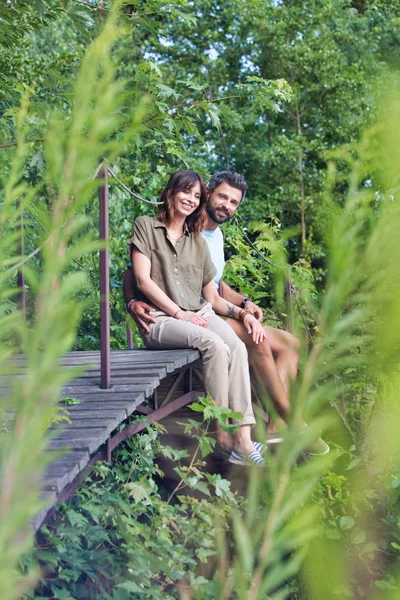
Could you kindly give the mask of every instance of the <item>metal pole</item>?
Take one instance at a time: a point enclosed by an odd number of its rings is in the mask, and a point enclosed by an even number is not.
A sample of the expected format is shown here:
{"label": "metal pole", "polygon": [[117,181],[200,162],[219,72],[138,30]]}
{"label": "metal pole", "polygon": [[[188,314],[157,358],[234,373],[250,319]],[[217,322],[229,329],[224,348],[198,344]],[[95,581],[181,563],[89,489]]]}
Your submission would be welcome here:
{"label": "metal pole", "polygon": [[[101,389],[109,389],[111,376],[110,371],[110,316],[109,273],[109,250],[108,246],[100,251],[100,316],[101,336],[100,341],[101,375]],[[108,169],[106,165],[100,170],[99,177],[104,179],[104,184],[99,187],[99,224],[100,240],[104,240],[108,243],[109,235],[108,204]]]}
{"label": "metal pole", "polygon": [[128,350],[133,350],[133,340],[132,331],[127,322],[126,327],[127,342]]}
{"label": "metal pole", "polygon": [[[24,276],[22,271],[18,271],[17,276],[17,285],[19,290],[18,297],[18,301],[19,309],[25,316],[26,306],[26,296],[25,281]],[[24,256],[24,229],[23,210],[23,206],[21,201],[19,201],[20,217],[20,223],[19,227],[20,233],[20,255],[22,259]]]}

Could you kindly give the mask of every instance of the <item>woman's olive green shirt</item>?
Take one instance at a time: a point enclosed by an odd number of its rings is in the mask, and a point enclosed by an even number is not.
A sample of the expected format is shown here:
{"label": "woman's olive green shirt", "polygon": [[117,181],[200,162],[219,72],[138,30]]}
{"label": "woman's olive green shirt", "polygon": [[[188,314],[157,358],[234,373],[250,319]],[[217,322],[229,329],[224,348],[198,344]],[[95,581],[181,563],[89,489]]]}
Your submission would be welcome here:
{"label": "woman's olive green shirt", "polygon": [[[155,217],[143,216],[135,219],[130,245],[131,251],[134,246],[151,261],[151,279],[182,309],[195,311],[201,309],[206,303],[201,294],[202,288],[214,278],[216,270],[212,262],[207,244],[202,237],[191,233],[186,229],[183,235],[174,246],[169,237],[166,225]],[[138,298],[154,305],[142,294],[138,294]]]}

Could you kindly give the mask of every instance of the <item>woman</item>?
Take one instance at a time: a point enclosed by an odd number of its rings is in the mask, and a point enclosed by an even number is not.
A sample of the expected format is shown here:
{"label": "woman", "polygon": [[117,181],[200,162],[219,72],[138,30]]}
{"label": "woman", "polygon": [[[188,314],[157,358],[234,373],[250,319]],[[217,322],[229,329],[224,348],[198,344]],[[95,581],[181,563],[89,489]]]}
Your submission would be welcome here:
{"label": "woman", "polygon": [[246,346],[216,313],[242,320],[256,343],[262,342],[265,336],[262,326],[252,314],[231,304],[219,296],[214,281],[215,271],[206,242],[199,234],[206,221],[205,205],[207,200],[207,191],[199,174],[189,170],[179,170],[171,176],[160,197],[161,209],[155,217],[139,217],[135,222],[131,241],[131,258],[138,296],[153,306],[155,322],[143,337],[146,347],[154,349],[191,348],[198,349],[202,355],[205,387],[217,404],[242,413],[243,419],[237,423],[239,429],[233,438],[219,427],[217,437],[222,449],[231,453],[232,461],[240,462],[244,459],[262,465],[264,461],[251,439],[251,429],[255,422],[251,401],[251,394]]}

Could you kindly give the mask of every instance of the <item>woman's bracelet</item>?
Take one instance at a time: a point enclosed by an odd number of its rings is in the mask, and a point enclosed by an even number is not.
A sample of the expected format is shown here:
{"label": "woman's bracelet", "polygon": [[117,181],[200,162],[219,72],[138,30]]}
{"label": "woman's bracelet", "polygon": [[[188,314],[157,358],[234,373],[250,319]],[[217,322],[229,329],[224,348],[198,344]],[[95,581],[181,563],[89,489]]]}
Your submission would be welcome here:
{"label": "woman's bracelet", "polygon": [[127,303],[126,306],[128,311],[130,311],[132,306],[137,302],[137,300],[133,298],[134,299],[130,299]]}
{"label": "woman's bracelet", "polygon": [[251,311],[250,311],[246,309],[241,309],[238,315],[238,320],[244,321],[245,316],[248,315],[252,315]]}
{"label": "woman's bracelet", "polygon": [[173,316],[173,318],[176,318],[176,315],[180,312],[181,312],[182,309],[179,308]]}

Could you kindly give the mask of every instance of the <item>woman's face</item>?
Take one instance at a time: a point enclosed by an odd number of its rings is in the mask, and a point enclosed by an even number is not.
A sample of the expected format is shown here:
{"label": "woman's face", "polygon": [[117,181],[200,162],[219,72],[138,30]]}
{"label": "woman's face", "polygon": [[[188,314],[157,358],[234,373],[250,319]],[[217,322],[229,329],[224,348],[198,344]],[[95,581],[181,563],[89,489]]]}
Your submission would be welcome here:
{"label": "woman's face", "polygon": [[201,196],[201,189],[200,184],[201,183],[197,182],[192,188],[185,190],[180,191],[175,194],[173,198],[173,206],[175,214],[175,217],[183,217],[185,218],[191,215],[196,209],[199,205]]}

